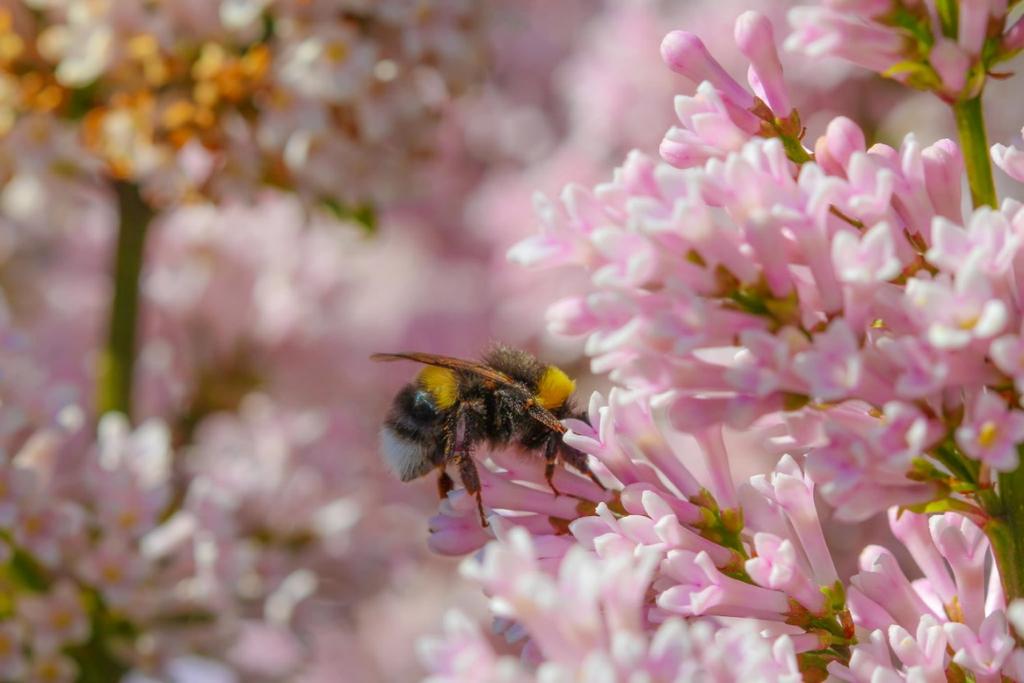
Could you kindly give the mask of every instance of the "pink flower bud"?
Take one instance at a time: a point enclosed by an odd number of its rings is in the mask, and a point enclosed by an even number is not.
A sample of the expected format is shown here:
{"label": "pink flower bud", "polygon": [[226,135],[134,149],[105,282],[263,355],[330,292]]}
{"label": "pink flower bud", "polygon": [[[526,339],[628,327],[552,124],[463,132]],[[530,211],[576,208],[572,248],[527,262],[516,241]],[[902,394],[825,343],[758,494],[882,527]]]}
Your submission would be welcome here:
{"label": "pink flower bud", "polygon": [[945,605],[950,603],[956,595],[956,588],[949,574],[944,560],[936,548],[932,539],[927,516],[891,508],[888,514],[890,526],[894,535],[907,549],[924,574],[930,585]]}
{"label": "pink flower bud", "polygon": [[960,94],[967,82],[967,78],[971,63],[971,58],[960,45],[950,39],[942,38],[935,43],[929,55],[929,61],[939,76],[942,84],[942,92],[950,97],[955,97]]}
{"label": "pink flower bud", "polygon": [[986,561],[989,556],[989,545],[984,535],[976,525],[959,515],[950,513],[945,515],[929,518],[929,527],[936,547],[951,567],[957,586],[957,597],[963,613],[963,622],[971,628],[979,628],[985,615],[985,601]]}
{"label": "pink flower bud", "polygon": [[747,11],[737,19],[735,27],[735,39],[741,51],[751,62],[751,73],[756,77],[750,81],[752,86],[757,82],[762,97],[777,116],[781,118],[788,116],[792,108],[785,85],[782,66],[776,49],[772,24],[768,18],[756,11]]}
{"label": "pink flower bud", "polygon": [[828,124],[824,138],[829,155],[844,169],[848,166],[851,156],[855,153],[862,153],[866,151],[866,145],[864,133],[858,125],[849,118],[840,116],[835,118]]}
{"label": "pink flower bud", "polygon": [[1013,52],[1024,49],[1024,16],[1021,16],[1004,34],[1002,40],[1002,47],[1005,52]]}
{"label": "pink flower bud", "polygon": [[[892,10],[892,0],[827,0],[823,4],[836,10],[840,10],[844,13],[865,18],[870,19],[886,14]],[[912,0],[906,5],[912,5],[916,3]]]}
{"label": "pink flower bud", "polygon": [[986,35],[990,12],[990,0],[959,0],[958,42],[968,54],[975,56],[980,54]]}
{"label": "pink flower bud", "polygon": [[929,198],[938,213],[952,221],[958,221],[962,218],[961,195],[961,187],[963,171],[963,158],[958,146],[952,140],[942,139],[921,151],[926,185]]}
{"label": "pink flower bud", "polygon": [[753,96],[731,77],[709,52],[699,37],[689,32],[676,30],[669,33],[664,39],[661,45],[662,58],[671,69],[698,84],[703,81],[709,82],[722,94],[723,98],[735,105],[747,110],[754,105]]}

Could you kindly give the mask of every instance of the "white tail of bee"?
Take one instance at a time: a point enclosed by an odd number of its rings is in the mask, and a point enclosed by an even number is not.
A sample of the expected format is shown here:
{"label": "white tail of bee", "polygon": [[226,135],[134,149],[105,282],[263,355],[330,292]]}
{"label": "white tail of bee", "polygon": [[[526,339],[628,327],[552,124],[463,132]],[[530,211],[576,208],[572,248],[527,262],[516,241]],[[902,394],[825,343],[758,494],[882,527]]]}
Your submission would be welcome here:
{"label": "white tail of bee", "polygon": [[416,442],[403,437],[390,427],[384,426],[380,431],[379,436],[381,453],[389,467],[396,473],[403,482],[411,481],[428,473],[434,466],[423,447]]}

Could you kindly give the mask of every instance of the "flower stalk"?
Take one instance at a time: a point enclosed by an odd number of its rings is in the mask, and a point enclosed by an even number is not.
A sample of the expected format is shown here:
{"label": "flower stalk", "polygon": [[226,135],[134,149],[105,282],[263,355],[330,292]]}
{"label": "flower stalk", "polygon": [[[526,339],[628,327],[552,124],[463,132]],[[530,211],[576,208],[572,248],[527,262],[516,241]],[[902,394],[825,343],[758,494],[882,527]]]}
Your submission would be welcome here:
{"label": "flower stalk", "polygon": [[114,289],[110,314],[107,342],[101,356],[98,374],[98,410],[100,414],[115,411],[130,417],[132,409],[132,390],[139,310],[139,280],[143,263],[146,234],[155,212],[141,196],[138,185],[130,182],[118,180],[113,185],[117,200],[119,219],[117,243],[115,256],[113,285]]}
{"label": "flower stalk", "polygon": [[1000,475],[999,484],[1001,508],[998,516],[990,522],[986,529],[991,543],[995,560],[998,567],[1005,594],[1008,602],[1018,598],[1024,598],[1024,465],[1013,471]]}
{"label": "flower stalk", "polygon": [[956,102],[953,107],[960,142],[963,153],[973,205],[977,209],[984,205],[997,208],[997,201],[983,112],[982,95],[980,94],[970,99]]}

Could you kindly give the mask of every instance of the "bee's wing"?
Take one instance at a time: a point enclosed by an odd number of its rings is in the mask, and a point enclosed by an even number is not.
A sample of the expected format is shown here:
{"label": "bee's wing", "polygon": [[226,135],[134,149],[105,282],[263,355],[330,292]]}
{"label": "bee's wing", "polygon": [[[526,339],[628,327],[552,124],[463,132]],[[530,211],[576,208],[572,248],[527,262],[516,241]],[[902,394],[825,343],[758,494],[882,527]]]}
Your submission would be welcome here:
{"label": "bee's wing", "polygon": [[470,372],[500,384],[511,386],[521,386],[515,380],[503,373],[481,363],[457,358],[425,353],[412,352],[404,353],[377,353],[372,355],[371,359],[379,361],[409,360],[429,365],[447,368],[455,370]]}
{"label": "bee's wing", "polygon": [[538,404],[533,404],[528,407],[528,412],[531,417],[557,433],[562,434],[568,430],[549,410]]}
{"label": "bee's wing", "polygon": [[[522,385],[507,375],[481,363],[457,358],[418,352],[405,352],[401,353],[376,353],[371,356],[371,360],[382,361],[409,360],[425,364],[473,373],[484,378],[503,385],[521,388]],[[564,433],[567,429],[550,411],[538,404],[531,404],[527,411],[531,417],[557,433]]]}

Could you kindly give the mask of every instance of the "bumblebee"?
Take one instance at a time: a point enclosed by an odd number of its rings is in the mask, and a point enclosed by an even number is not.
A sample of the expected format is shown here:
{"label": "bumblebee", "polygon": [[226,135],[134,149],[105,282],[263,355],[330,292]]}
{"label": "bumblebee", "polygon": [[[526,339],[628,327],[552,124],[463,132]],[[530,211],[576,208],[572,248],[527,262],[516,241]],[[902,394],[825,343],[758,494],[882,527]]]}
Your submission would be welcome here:
{"label": "bumblebee", "polygon": [[562,419],[571,418],[587,421],[585,414],[572,403],[576,383],[558,367],[544,364],[527,352],[504,346],[497,346],[486,352],[481,362],[422,353],[375,354],[372,358],[379,361],[411,360],[425,365],[416,378],[399,391],[380,432],[381,455],[403,481],[411,481],[436,469],[439,473],[438,488],[442,499],[454,486],[448,471],[449,464],[456,470],[467,492],[475,497],[482,525],[487,526],[483,511],[479,475],[470,453],[482,442],[494,447],[518,446],[525,450],[542,454],[546,462],[545,477],[550,488],[558,495],[552,479],[557,461],[561,460],[601,485],[588,466],[586,454],[564,443]]}

